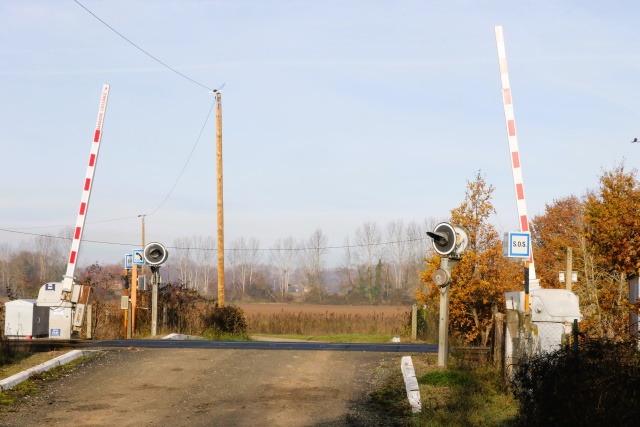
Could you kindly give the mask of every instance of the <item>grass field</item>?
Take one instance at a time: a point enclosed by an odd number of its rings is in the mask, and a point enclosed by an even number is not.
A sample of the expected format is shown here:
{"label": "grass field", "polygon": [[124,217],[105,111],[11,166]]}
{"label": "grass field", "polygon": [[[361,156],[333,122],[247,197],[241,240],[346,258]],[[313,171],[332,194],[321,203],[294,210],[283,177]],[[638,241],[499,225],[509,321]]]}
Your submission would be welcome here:
{"label": "grass field", "polygon": [[313,336],[329,335],[352,334],[398,336],[402,334],[405,329],[411,308],[407,306],[366,306],[320,305],[275,304],[239,304],[238,306],[244,311],[248,326],[248,334],[292,335]]}

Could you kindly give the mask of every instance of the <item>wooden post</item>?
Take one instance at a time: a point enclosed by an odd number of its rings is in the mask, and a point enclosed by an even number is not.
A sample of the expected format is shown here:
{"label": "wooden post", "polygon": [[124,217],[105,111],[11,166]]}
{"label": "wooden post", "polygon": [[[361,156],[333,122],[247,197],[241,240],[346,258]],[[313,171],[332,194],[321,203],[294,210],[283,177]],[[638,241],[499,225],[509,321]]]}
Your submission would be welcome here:
{"label": "wooden post", "polygon": [[[142,224],[142,244],[141,248],[144,249],[145,247],[145,214],[141,215],[138,215],[143,219],[141,220]],[[141,269],[141,275],[144,276],[145,274],[145,264],[142,264]]]}
{"label": "wooden post", "polygon": [[411,326],[411,340],[416,342],[417,338],[417,306],[415,303],[412,305]]}
{"label": "wooden post", "polygon": [[498,367],[502,367],[503,363],[504,355],[504,314],[497,312],[494,315],[494,327],[493,354],[493,358],[494,366]]}
{"label": "wooden post", "polygon": [[130,315],[131,323],[131,337],[132,339],[135,332],[136,313],[137,305],[137,297],[138,267],[134,264],[132,267],[132,275],[130,288],[131,302],[131,317]]}
{"label": "wooden post", "polygon": [[87,321],[86,334],[86,338],[88,339],[92,339],[92,305],[90,304],[88,305],[87,306],[87,316],[86,323]]}
{"label": "wooden post", "polygon": [[168,320],[168,309],[166,305],[163,305],[163,327],[165,331],[167,330]]}
{"label": "wooden post", "polygon": [[224,270],[224,227],[223,204],[223,180],[222,157],[222,122],[221,93],[216,91],[216,122],[217,126],[216,143],[217,173],[217,224],[218,246],[218,307],[224,307],[224,289],[225,285]]}
{"label": "wooden post", "polygon": [[132,315],[132,309],[131,299],[129,299],[128,308],[128,310],[126,310],[127,316],[127,322],[126,339],[132,339],[132,321],[131,323]]}
{"label": "wooden post", "polygon": [[567,260],[566,271],[565,276],[566,290],[571,291],[572,291],[572,248],[568,246],[567,251]]}
{"label": "wooden post", "polygon": [[[127,339],[127,334],[128,324],[127,320],[128,318],[128,314],[129,310],[124,308],[123,313],[123,335],[124,339]],[[129,281],[128,270],[125,269],[125,283],[130,287]],[[129,289],[125,288],[123,293],[128,299],[129,293]]]}

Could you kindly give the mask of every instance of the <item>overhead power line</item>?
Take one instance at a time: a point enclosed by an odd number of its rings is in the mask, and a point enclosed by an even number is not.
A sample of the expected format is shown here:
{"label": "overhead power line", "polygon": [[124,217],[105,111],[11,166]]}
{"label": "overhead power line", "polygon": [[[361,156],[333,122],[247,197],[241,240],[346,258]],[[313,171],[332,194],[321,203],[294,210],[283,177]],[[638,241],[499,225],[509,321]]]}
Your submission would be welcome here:
{"label": "overhead power line", "polygon": [[162,61],[145,50],[118,31],[94,13],[77,0],[73,1],[112,31],[140,51],[164,67],[168,69],[187,80],[197,85],[210,91],[217,92],[217,89],[213,89],[189,77]]}
{"label": "overhead power line", "polygon": [[161,208],[171,195],[181,178],[189,163],[204,131],[206,125],[208,121],[212,111],[216,104],[215,99],[207,115],[196,140],[186,161],[182,169],[173,185],[166,196],[157,208],[147,215],[148,216],[152,215],[156,212]]}
{"label": "overhead power line", "polygon": [[[201,138],[216,103],[215,100],[209,110],[196,140],[183,167],[170,190],[160,204],[149,214],[143,214],[146,216],[152,215],[160,209],[169,198],[176,187],[188,165]],[[18,228],[13,228],[10,230],[21,230],[51,228],[72,227],[74,224],[64,224],[66,225],[48,226],[41,226]],[[92,224],[108,222],[112,222],[130,219],[136,219],[141,215],[132,216],[119,218],[95,221],[88,222],[88,224]],[[224,85],[222,85],[217,91],[221,90]]]}
{"label": "overhead power line", "polygon": [[[431,239],[426,237],[424,238],[419,238],[363,244],[318,247],[310,246],[290,248],[225,248],[225,252],[238,251],[260,251],[264,252],[285,251],[301,251],[315,249],[331,250],[363,247],[380,246],[400,243],[419,242]],[[0,228],[0,231],[4,232],[27,235],[38,237],[45,237],[66,240],[71,240],[71,238],[59,236],[46,235],[42,234]],[[129,246],[134,247],[138,244],[132,243],[125,243],[89,240],[83,239],[84,242],[110,245]],[[170,249],[183,250],[195,250],[217,252],[216,248],[181,247],[180,247],[166,246]]]}

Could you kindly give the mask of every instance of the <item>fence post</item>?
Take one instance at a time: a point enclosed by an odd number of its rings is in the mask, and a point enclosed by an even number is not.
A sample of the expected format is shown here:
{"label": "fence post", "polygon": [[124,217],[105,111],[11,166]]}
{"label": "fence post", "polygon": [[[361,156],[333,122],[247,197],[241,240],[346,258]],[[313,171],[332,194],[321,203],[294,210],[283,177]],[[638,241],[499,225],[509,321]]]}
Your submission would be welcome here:
{"label": "fence post", "polygon": [[494,366],[499,366],[502,368],[503,363],[504,347],[505,344],[504,339],[504,314],[496,312],[494,315],[494,329],[493,352],[493,358]]}
{"label": "fence post", "polygon": [[578,320],[574,318],[573,327],[573,347],[574,355],[577,359],[578,355]]}
{"label": "fence post", "polygon": [[87,308],[87,312],[86,317],[87,315],[86,323],[87,321],[86,338],[88,339],[92,339],[92,326],[93,322],[92,309],[92,305],[88,304],[86,310]]}
{"label": "fence post", "polygon": [[416,342],[417,338],[417,306],[415,303],[412,305],[411,326],[411,340]]}

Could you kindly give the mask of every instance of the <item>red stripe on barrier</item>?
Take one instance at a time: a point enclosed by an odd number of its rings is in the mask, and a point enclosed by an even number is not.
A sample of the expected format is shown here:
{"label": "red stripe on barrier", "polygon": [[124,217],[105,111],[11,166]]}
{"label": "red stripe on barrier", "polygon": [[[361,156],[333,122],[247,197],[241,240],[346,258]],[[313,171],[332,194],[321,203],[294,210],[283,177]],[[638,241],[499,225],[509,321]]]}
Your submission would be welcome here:
{"label": "red stripe on barrier", "polygon": [[90,178],[86,178],[84,189],[86,191],[88,191],[90,187],[91,180]]}
{"label": "red stripe on barrier", "polygon": [[81,227],[76,227],[74,238],[75,240],[79,239],[81,232]]}
{"label": "red stripe on barrier", "polygon": [[96,129],[94,136],[94,142],[99,142],[100,136],[100,130],[98,129]]}
{"label": "red stripe on barrier", "polygon": [[93,167],[95,164],[96,155],[95,154],[91,154],[90,157],[89,166]]}
{"label": "red stripe on barrier", "polygon": [[515,152],[512,152],[512,159],[513,167],[515,168],[519,168],[520,166],[519,158],[519,154],[516,150]]}
{"label": "red stripe on barrier", "polygon": [[523,184],[521,183],[517,183],[516,186],[517,199],[519,200],[523,200],[524,198]]}
{"label": "red stripe on barrier", "polygon": [[505,88],[503,91],[504,101],[505,105],[509,105],[513,103],[512,102],[510,90],[509,88]]}
{"label": "red stripe on barrier", "polygon": [[521,230],[524,232],[528,232],[529,230],[528,220],[526,215],[522,215],[520,218],[521,222]]}
{"label": "red stripe on barrier", "polygon": [[515,125],[515,121],[513,120],[509,120],[508,123],[508,135],[511,136],[515,136],[516,134]]}
{"label": "red stripe on barrier", "polygon": [[70,264],[74,264],[75,263],[76,253],[75,251],[72,251],[70,257],[69,262]]}
{"label": "red stripe on barrier", "polygon": [[86,203],[84,202],[82,202],[80,206],[79,216],[80,215],[84,215],[86,210]]}

